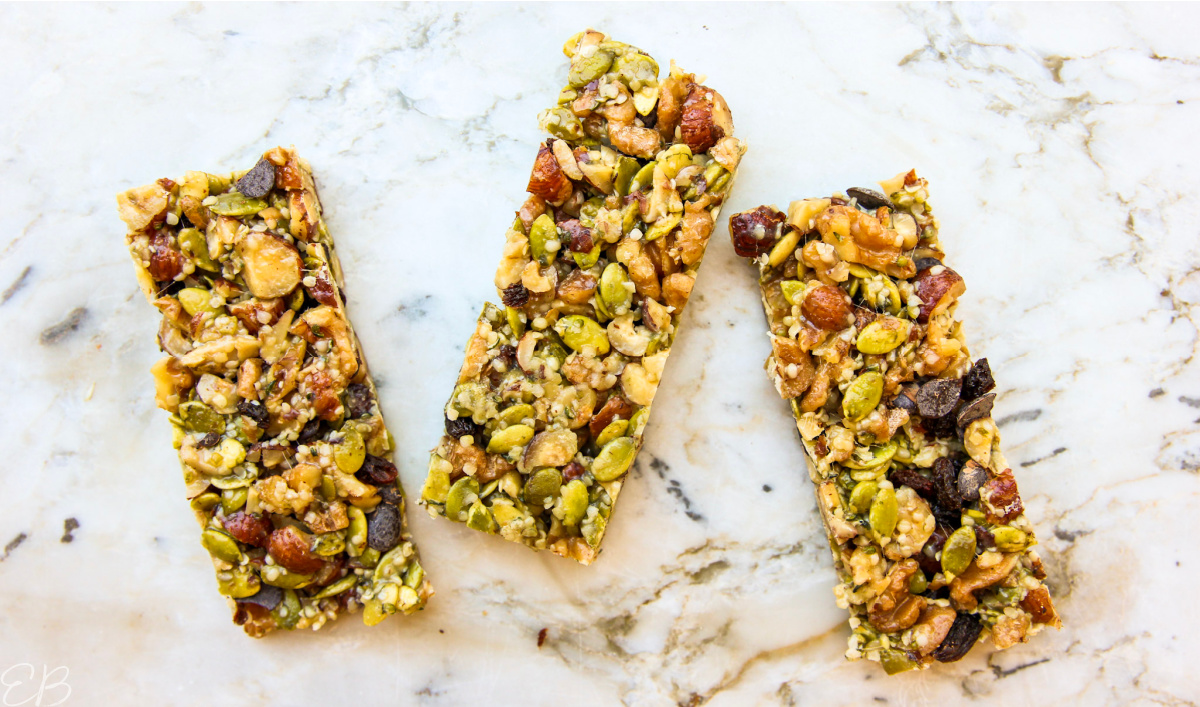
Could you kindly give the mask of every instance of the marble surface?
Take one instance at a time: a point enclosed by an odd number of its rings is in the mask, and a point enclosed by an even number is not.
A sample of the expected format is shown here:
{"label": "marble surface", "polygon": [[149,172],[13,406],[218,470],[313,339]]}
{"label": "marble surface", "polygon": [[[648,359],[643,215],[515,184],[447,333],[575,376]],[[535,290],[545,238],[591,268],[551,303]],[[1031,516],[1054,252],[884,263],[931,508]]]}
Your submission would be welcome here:
{"label": "marble surface", "polygon": [[[1194,5],[730,5],[0,5],[5,64],[0,73],[0,316],[11,364],[0,394],[0,686],[3,705],[32,695],[26,663],[52,674],[41,704],[191,704],[652,705],[1031,703],[1182,705],[1199,702],[1196,589],[1200,564],[1187,539],[1200,536],[1200,362],[1195,360],[1200,312],[1199,173],[1200,74]],[[843,660],[848,629],[830,591],[835,580],[791,421],[760,368],[768,350],[751,269],[738,262],[718,228],[664,382],[643,454],[615,514],[601,559],[588,569],[413,512],[414,531],[438,594],[422,614],[368,629],[351,619],[323,631],[249,640],[230,623],[185,501],[165,415],[153,408],[150,376],[157,319],[138,293],[112,200],[118,190],[188,170],[243,168],[273,144],[294,144],[312,162],[346,269],[351,312],[378,377],[406,488],[416,491],[467,339],[535,152],[537,110],[553,101],[566,73],[561,42],[589,24],[702,74],[726,96],[749,151],[727,212],[867,184],[913,166],[930,179],[949,259],[970,285],[961,307],[975,352],[989,357],[1002,387],[997,412],[1066,627],[1004,653],[980,650],[958,663],[887,680],[874,665]]]}

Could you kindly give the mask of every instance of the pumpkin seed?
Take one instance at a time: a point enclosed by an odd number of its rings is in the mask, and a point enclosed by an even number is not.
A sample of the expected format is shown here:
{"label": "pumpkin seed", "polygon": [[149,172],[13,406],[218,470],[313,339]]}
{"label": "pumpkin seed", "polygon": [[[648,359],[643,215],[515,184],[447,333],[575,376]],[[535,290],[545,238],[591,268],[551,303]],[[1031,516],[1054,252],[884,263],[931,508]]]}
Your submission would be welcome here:
{"label": "pumpkin seed", "polygon": [[627,85],[637,81],[646,84],[657,80],[659,73],[659,66],[653,58],[643,54],[632,52],[618,57],[613,64],[613,70],[621,81]]}
{"label": "pumpkin seed", "polygon": [[492,533],[496,532],[496,523],[491,513],[481,500],[476,500],[471,506],[468,512],[466,523],[467,526],[475,530],[483,532]]}
{"label": "pumpkin seed", "polygon": [[629,436],[636,437],[640,437],[648,420],[649,412],[649,407],[643,407],[635,412],[631,417],[629,423]]}
{"label": "pumpkin seed", "polygon": [[603,302],[606,312],[610,315],[606,318],[626,313],[631,306],[633,294],[627,286],[631,281],[625,268],[622,264],[613,262],[607,265],[601,276],[599,283],[599,299]]}
{"label": "pumpkin seed", "polygon": [[593,476],[599,481],[606,482],[616,480],[627,472],[633,461],[637,451],[637,447],[632,437],[625,436],[615,439],[604,446],[593,462],[592,469]]}
{"label": "pumpkin seed", "polygon": [[363,465],[366,453],[364,440],[356,425],[352,424],[344,424],[340,430],[341,440],[334,444],[333,457],[336,464],[344,473],[355,474]]}
{"label": "pumpkin seed", "polygon": [[252,596],[260,591],[261,583],[258,576],[248,567],[235,567],[229,574],[229,580],[224,580],[218,574],[218,590],[223,595],[235,599],[240,599]]}
{"label": "pumpkin seed", "polygon": [[221,504],[225,515],[229,516],[245,506],[248,496],[248,488],[243,487],[223,491],[221,497]]}
{"label": "pumpkin seed", "polygon": [[522,423],[527,420],[533,420],[536,416],[536,411],[532,405],[523,403],[518,403],[507,408],[499,413],[498,420],[506,426],[510,426]]}
{"label": "pumpkin seed", "polygon": [[780,283],[782,293],[785,299],[789,304],[794,306],[802,303],[806,289],[805,284],[797,280],[785,280]]}
{"label": "pumpkin seed", "polygon": [[630,182],[628,193],[632,194],[642,190],[653,184],[653,175],[657,162],[655,161],[650,161],[639,169]]}
{"label": "pumpkin seed", "polygon": [[769,266],[774,267],[780,265],[793,254],[800,240],[800,232],[796,230],[792,230],[774,245],[768,256]]}
{"label": "pumpkin seed", "polygon": [[597,242],[589,252],[583,253],[573,252],[572,256],[576,263],[578,269],[587,269],[593,267],[599,260],[602,251],[601,242]]}
{"label": "pumpkin seed", "polygon": [[547,248],[547,243],[552,240],[557,240],[558,236],[557,229],[553,220],[548,214],[542,214],[535,219],[531,226],[529,236],[530,251],[533,258],[543,265],[547,265],[554,260],[553,254]]}
{"label": "pumpkin seed", "polygon": [[494,433],[488,443],[487,448],[488,453],[505,454],[517,447],[524,446],[532,439],[534,432],[532,427],[522,424],[515,424]]}
{"label": "pumpkin seed", "polygon": [[350,589],[356,585],[358,579],[357,575],[351,574],[335,582],[326,587],[312,597],[315,601],[335,596]]}
{"label": "pumpkin seed", "polygon": [[560,334],[565,344],[575,351],[580,351],[586,347],[590,347],[599,355],[607,354],[610,350],[610,346],[606,331],[601,325],[594,320],[582,315],[572,315],[559,319],[555,324],[555,330]]}
{"label": "pumpkin seed", "polygon": [[590,547],[595,548],[599,543],[603,536],[606,527],[607,521],[602,515],[597,514],[591,523],[582,527],[582,535]]}
{"label": "pumpkin seed", "polygon": [[318,555],[324,557],[331,557],[339,554],[346,550],[346,542],[343,533],[335,531],[317,534],[313,542],[313,552]]}
{"label": "pumpkin seed", "polygon": [[924,571],[918,570],[910,577],[909,584],[909,592],[915,595],[925,592],[929,583]]}
{"label": "pumpkin seed", "polygon": [[849,504],[852,511],[857,514],[861,515],[866,513],[871,508],[871,503],[879,489],[879,484],[874,481],[862,481],[855,485],[850,495]]}
{"label": "pumpkin seed", "polygon": [[635,175],[639,170],[639,165],[637,160],[630,157],[623,156],[618,159],[616,167],[616,174],[614,183],[617,193],[621,196],[627,196],[630,192],[630,185]]}
{"label": "pumpkin seed", "polygon": [[682,212],[673,212],[670,214],[659,218],[654,223],[646,232],[644,236],[645,242],[653,241],[668,234],[680,223],[682,216]]}
{"label": "pumpkin seed", "polygon": [[950,575],[959,575],[967,570],[974,558],[976,550],[976,536],[972,527],[966,526],[957,529],[947,538],[942,551],[941,564],[944,572]]}
{"label": "pumpkin seed", "polygon": [[898,442],[894,439],[882,445],[873,445],[868,448],[865,456],[859,451],[863,448],[858,448],[849,458],[842,462],[842,465],[850,469],[861,470],[876,469],[890,461],[895,455],[899,448]]}
{"label": "pumpkin seed", "polygon": [[313,583],[314,575],[293,573],[278,565],[274,565],[263,570],[261,581],[266,584],[284,589],[300,589]]}
{"label": "pumpkin seed", "polygon": [[869,371],[858,376],[845,391],[842,403],[843,413],[848,420],[855,422],[862,420],[877,407],[881,399],[883,387],[883,376],[875,371]]}
{"label": "pumpkin seed", "polygon": [[195,510],[205,513],[209,512],[222,501],[221,495],[211,492],[206,492],[195,498],[191,501],[191,507]]}
{"label": "pumpkin seed", "polygon": [[448,494],[445,507],[446,517],[457,522],[462,522],[466,520],[464,513],[466,504],[473,502],[478,496],[479,486],[477,480],[470,476],[465,476],[455,482],[451,487]]}
{"label": "pumpkin seed", "polygon": [[212,272],[220,272],[222,267],[210,257],[206,238],[200,231],[194,228],[188,228],[180,231],[176,237],[182,251],[190,255],[197,268]]}
{"label": "pumpkin seed", "polygon": [[231,535],[214,528],[208,528],[202,532],[202,544],[215,558],[234,564],[238,563],[243,556],[237,542]]}
{"label": "pumpkin seed", "polygon": [[427,478],[422,489],[422,497],[426,502],[445,503],[450,484],[448,468],[450,463],[434,453],[431,457]]}
{"label": "pumpkin seed", "polygon": [[597,79],[604,75],[613,64],[614,54],[608,50],[598,49],[589,56],[576,55],[568,74],[568,82],[572,88],[583,88],[592,81]]}
{"label": "pumpkin seed", "polygon": [[362,509],[354,506],[348,506],[347,511],[349,522],[346,532],[346,552],[351,557],[359,557],[367,549],[368,537],[368,524],[365,514]]}
{"label": "pumpkin seed", "polygon": [[911,322],[905,320],[889,317],[885,317],[876,320],[867,325],[857,337],[856,346],[859,351],[866,354],[885,354],[895,349],[907,340],[912,328]]}
{"label": "pumpkin seed", "polygon": [[180,405],[178,414],[185,428],[194,432],[201,432],[205,434],[223,434],[225,429],[225,422],[223,417],[203,403],[198,401],[189,401]]}
{"label": "pumpkin seed", "polygon": [[894,488],[886,487],[880,488],[871,503],[868,518],[871,528],[877,533],[880,538],[890,537],[898,522],[899,507]]}
{"label": "pumpkin seed", "polygon": [[562,473],[556,468],[544,468],[531,475],[525,484],[523,492],[525,502],[533,508],[535,513],[544,506],[545,501],[558,496],[562,483]]}
{"label": "pumpkin seed", "polygon": [[560,106],[546,111],[539,121],[540,126],[554,137],[573,142],[580,142],[587,139],[580,120],[569,108]]}
{"label": "pumpkin seed", "polygon": [[365,625],[370,626],[377,625],[390,614],[383,608],[383,602],[377,599],[370,599],[365,602],[363,608],[363,621]]}
{"label": "pumpkin seed", "polygon": [[619,419],[613,421],[603,429],[596,439],[597,446],[602,448],[611,441],[615,439],[626,435],[629,427],[629,421]]}
{"label": "pumpkin seed", "polygon": [[253,215],[267,208],[268,204],[266,200],[247,197],[236,191],[231,191],[216,197],[216,201],[208,208],[214,213],[226,216],[246,216]]}
{"label": "pumpkin seed", "polygon": [[576,527],[586,514],[589,499],[586,485],[579,479],[573,479],[562,488],[563,506],[563,524],[570,527]]}
{"label": "pumpkin seed", "polygon": [[908,655],[906,651],[895,649],[885,649],[880,652],[880,662],[887,675],[893,675],[915,669],[917,665]]}
{"label": "pumpkin seed", "polygon": [[991,530],[997,549],[1003,552],[1017,552],[1027,548],[1028,536],[1024,531],[1010,526],[1001,526]]}
{"label": "pumpkin seed", "polygon": [[409,565],[405,573],[404,580],[405,585],[414,589],[418,588],[422,583],[425,573],[418,561],[414,558],[409,561]]}

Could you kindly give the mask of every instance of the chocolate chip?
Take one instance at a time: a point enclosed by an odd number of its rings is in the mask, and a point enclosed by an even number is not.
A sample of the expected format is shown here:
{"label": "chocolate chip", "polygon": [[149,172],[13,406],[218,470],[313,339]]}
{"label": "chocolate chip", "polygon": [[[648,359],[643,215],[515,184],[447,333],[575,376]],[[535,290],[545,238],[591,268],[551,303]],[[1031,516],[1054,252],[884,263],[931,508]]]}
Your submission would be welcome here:
{"label": "chocolate chip", "polygon": [[868,209],[875,209],[884,206],[892,210],[896,209],[895,204],[885,195],[880,192],[866,188],[848,188],[847,195],[856,199],[858,204]]}
{"label": "chocolate chip", "polygon": [[938,265],[942,265],[941,261],[932,257],[923,257],[918,259],[915,261],[916,267],[918,272],[931,268]]}
{"label": "chocolate chip", "polygon": [[283,598],[283,590],[277,587],[271,585],[261,584],[258,592],[248,597],[237,599],[236,602],[244,604],[253,604],[269,610],[274,610],[281,602]]}
{"label": "chocolate chip", "polygon": [[962,383],[959,379],[950,378],[946,379],[934,379],[922,385],[916,396],[916,402],[921,416],[925,418],[940,418],[950,414],[959,400]]}
{"label": "chocolate chip", "polygon": [[969,461],[958,474],[957,485],[960,497],[967,502],[977,502],[980,497],[979,491],[988,481],[990,476],[986,468],[973,461]]}
{"label": "chocolate chip", "polygon": [[962,399],[969,401],[979,397],[995,388],[995,382],[991,372],[989,363],[986,358],[981,358],[974,363],[972,367],[963,378],[961,395]]}
{"label": "chocolate chip", "polygon": [[275,165],[267,159],[263,157],[253,168],[237,181],[235,187],[238,192],[247,197],[254,198],[260,198],[267,195],[275,185]]}
{"label": "chocolate chip", "polygon": [[918,407],[915,398],[917,390],[916,386],[907,386],[900,390],[890,403],[892,407],[904,410],[911,415],[918,415]]}

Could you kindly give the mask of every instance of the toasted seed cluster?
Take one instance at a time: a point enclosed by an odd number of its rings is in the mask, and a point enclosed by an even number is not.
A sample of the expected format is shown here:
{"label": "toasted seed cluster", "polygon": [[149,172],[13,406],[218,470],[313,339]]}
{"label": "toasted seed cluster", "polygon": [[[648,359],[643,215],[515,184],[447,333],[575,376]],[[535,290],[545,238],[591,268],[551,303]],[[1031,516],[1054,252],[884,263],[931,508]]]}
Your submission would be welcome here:
{"label": "toasted seed cluster", "polygon": [[1011,469],[1000,451],[998,430],[991,416],[994,383],[986,358],[972,363],[954,305],[966,288],[960,275],[944,265],[925,180],[909,171],[881,184],[883,192],[857,188],[829,198],[793,202],[786,215],[767,205],[730,217],[734,250],[759,265],[761,293],[773,347],[765,367],[782,397],[789,400],[811,464],[811,472],[841,583],[834,589],[839,605],[851,611],[849,658],[879,661],[889,674],[959,659],[982,637],[1001,649],[1023,642],[1046,626],[1060,627]]}
{"label": "toasted seed cluster", "polygon": [[571,37],[563,49],[571,61],[568,82],[556,106],[540,115],[540,125],[553,137],[539,148],[528,185],[529,195],[508,233],[495,284],[503,306],[486,305],[468,345],[458,382],[445,408],[446,434],[434,450],[422,498],[429,511],[486,532],[589,564],[595,557],[617,495],[641,445],[651,404],[716,218],[745,147],[734,136],[729,110],[720,95],[674,65],[661,81],[657,63],[642,51],[590,30]]}
{"label": "toasted seed cluster", "polygon": [[377,623],[391,613],[418,611],[432,593],[405,525],[403,497],[391,459],[393,444],[381,415],[374,386],[344,308],[340,267],[322,216],[310,168],[289,149],[274,148],[247,172],[223,176],[189,171],[180,183],[166,179],[118,195],[119,214],[128,226],[127,243],[144,294],[163,314],[158,343],[167,356],[153,366],[157,405],[170,412],[189,500],[202,526],[202,543],[212,556],[220,590],[234,606],[234,621],[255,638],[275,629],[318,628],[341,613],[362,607],[366,624]]}

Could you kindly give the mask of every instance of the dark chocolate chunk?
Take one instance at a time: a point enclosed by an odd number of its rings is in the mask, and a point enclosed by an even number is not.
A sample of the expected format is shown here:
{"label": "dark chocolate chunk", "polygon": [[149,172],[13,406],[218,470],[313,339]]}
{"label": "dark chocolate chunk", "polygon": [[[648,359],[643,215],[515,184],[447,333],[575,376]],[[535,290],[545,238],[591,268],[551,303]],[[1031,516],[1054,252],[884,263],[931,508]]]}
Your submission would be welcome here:
{"label": "dark chocolate chunk", "polygon": [[275,165],[269,160],[263,157],[254,167],[236,182],[235,187],[238,192],[247,197],[254,198],[260,198],[266,196],[275,185]]}
{"label": "dark chocolate chunk", "polygon": [[950,414],[959,400],[962,383],[959,379],[948,378],[944,379],[934,379],[921,386],[916,396],[916,402],[921,416],[928,419],[939,418]]}
{"label": "dark chocolate chunk", "polygon": [[962,386],[961,395],[962,399],[969,401],[979,397],[995,388],[995,382],[992,375],[989,364],[986,358],[981,358],[976,361],[962,380]]}
{"label": "dark chocolate chunk", "polygon": [[261,584],[258,592],[248,597],[236,599],[238,603],[257,605],[269,610],[273,610],[279,605],[283,598],[283,590],[277,587],[271,585]]}
{"label": "dark chocolate chunk", "polygon": [[969,461],[958,474],[957,485],[960,497],[966,502],[976,502],[980,499],[979,491],[988,481],[990,476],[986,468],[973,461]]}
{"label": "dark chocolate chunk", "polygon": [[983,419],[991,416],[993,405],[996,395],[995,393],[988,393],[969,402],[960,409],[957,415],[957,426],[959,430],[963,430],[971,423],[977,420]]}
{"label": "dark chocolate chunk", "polygon": [[306,423],[296,441],[301,444],[306,444],[311,441],[318,438],[320,435],[321,420],[317,418]]}
{"label": "dark chocolate chunk", "polygon": [[931,268],[938,265],[942,265],[941,261],[932,257],[923,257],[916,260],[916,267],[918,272]]}
{"label": "dark chocolate chunk", "polygon": [[858,204],[863,207],[872,210],[884,206],[892,210],[896,209],[895,204],[885,195],[878,191],[866,188],[848,188],[847,195],[856,199]]}

